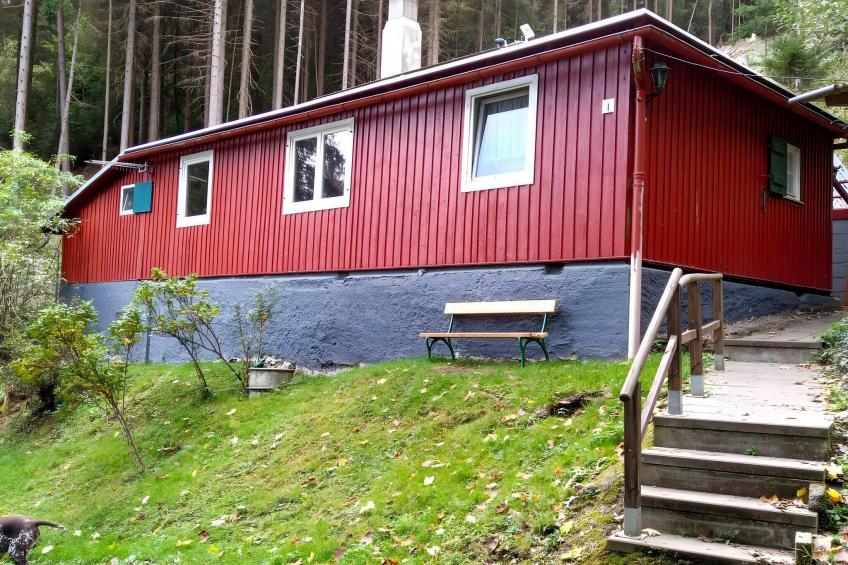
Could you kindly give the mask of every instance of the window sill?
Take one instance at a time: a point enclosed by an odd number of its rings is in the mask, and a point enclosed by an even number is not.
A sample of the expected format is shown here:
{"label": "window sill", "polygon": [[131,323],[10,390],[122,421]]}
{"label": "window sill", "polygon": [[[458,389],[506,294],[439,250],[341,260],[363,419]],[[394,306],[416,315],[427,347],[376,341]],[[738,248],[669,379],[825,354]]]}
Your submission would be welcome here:
{"label": "window sill", "polygon": [[200,226],[211,224],[209,215],[203,215],[205,216],[182,217],[178,217],[176,223],[176,228],[182,228]]}
{"label": "window sill", "polygon": [[319,211],[343,208],[348,208],[350,204],[349,191],[343,196],[321,199],[316,201],[296,202],[290,202],[284,198],[282,215],[289,215]]}
{"label": "window sill", "polygon": [[788,202],[797,205],[802,206],[804,205],[804,201],[790,196],[783,196],[783,199]]}
{"label": "window sill", "polygon": [[534,182],[534,171],[531,170],[518,173],[473,179],[465,179],[461,187],[461,192],[471,192],[504,188],[508,188],[532,185]]}

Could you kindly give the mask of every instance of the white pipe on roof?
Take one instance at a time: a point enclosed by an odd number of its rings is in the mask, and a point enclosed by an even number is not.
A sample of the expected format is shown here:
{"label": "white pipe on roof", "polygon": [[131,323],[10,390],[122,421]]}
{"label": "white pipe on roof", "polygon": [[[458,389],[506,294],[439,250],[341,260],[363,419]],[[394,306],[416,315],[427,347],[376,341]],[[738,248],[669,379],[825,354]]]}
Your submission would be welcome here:
{"label": "white pipe on roof", "polygon": [[788,100],[788,104],[795,104],[808,102],[820,99],[833,94],[839,94],[844,92],[848,92],[848,83],[841,84],[835,84],[816,89],[793,97]]}

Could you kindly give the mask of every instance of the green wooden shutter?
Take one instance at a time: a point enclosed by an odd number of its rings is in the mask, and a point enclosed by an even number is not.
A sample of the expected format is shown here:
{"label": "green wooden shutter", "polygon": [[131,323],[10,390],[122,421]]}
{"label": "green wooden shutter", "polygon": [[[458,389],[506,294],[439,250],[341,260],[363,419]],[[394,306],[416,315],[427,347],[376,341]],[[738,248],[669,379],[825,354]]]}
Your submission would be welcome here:
{"label": "green wooden shutter", "polygon": [[769,140],[769,189],[771,193],[783,196],[787,195],[787,168],[788,164],[787,145],[787,141],[776,136],[772,135]]}
{"label": "green wooden shutter", "polygon": [[152,208],[152,195],[153,181],[146,181],[144,182],[135,183],[133,191],[133,213],[140,213],[151,212]]}

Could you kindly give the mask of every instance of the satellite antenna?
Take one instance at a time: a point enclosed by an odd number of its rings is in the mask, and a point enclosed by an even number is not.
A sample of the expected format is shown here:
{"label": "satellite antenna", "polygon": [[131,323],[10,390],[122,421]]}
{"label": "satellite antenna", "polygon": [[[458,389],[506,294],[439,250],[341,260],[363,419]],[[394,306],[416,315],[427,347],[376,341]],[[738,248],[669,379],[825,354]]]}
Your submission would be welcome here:
{"label": "satellite antenna", "polygon": [[520,26],[520,29],[524,37],[524,41],[529,41],[535,37],[535,33],[529,24],[525,23]]}

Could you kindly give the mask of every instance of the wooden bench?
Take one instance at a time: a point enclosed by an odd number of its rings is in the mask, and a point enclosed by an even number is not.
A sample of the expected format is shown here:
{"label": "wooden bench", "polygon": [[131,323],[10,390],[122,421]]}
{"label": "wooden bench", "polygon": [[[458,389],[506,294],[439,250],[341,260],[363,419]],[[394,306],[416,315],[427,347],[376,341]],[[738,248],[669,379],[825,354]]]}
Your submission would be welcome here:
{"label": "wooden bench", "polygon": [[[435,344],[440,341],[446,344],[451,354],[452,360],[456,358],[452,343],[453,339],[517,339],[519,343],[520,355],[520,364],[523,368],[526,360],[525,350],[528,343],[535,342],[540,346],[546,360],[550,360],[545,340],[548,336],[547,328],[549,317],[555,312],[556,300],[524,300],[520,301],[468,302],[446,303],[443,314],[451,316],[447,331],[443,332],[422,332],[418,335],[425,340],[428,354],[428,358],[432,358],[432,351]],[[455,318],[461,316],[518,316],[541,315],[542,319],[541,329],[537,332],[519,331],[497,332],[489,331],[475,332],[453,331]]]}

